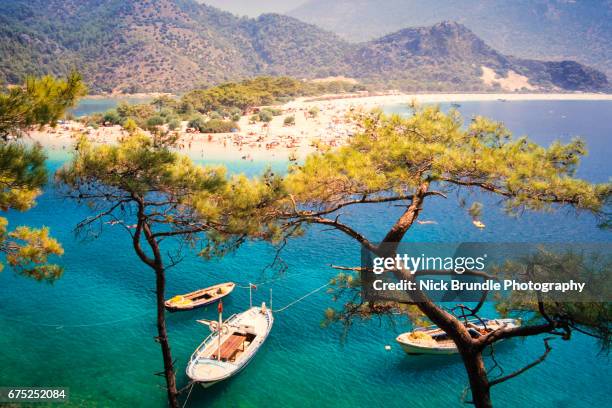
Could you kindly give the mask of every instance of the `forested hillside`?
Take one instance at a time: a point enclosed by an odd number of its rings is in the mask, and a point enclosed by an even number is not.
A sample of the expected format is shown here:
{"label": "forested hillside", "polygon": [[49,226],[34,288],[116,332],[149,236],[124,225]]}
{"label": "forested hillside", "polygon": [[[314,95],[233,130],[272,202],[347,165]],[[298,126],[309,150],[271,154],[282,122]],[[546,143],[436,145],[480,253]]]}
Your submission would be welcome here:
{"label": "forested hillside", "polygon": [[492,74],[490,86],[505,91],[548,89],[583,90],[605,90],[607,80],[605,74],[571,61],[561,62],[548,62],[520,59],[503,55],[492,48],[463,25],[452,22],[444,22],[428,27],[403,29],[379,39],[362,44],[351,61],[354,75],[358,77],[367,78],[376,83],[383,82],[392,87],[418,91],[422,84],[428,84],[428,89],[441,91],[449,89],[468,91],[482,91],[486,73]]}
{"label": "forested hillside", "polygon": [[495,90],[580,90],[603,91],[609,89],[605,75],[582,65],[569,62],[557,64],[507,57],[491,48],[464,26],[450,22],[417,29],[406,29],[366,43],[354,44],[318,27],[286,16],[267,14],[254,19],[242,18],[190,0],[13,0],[0,3],[0,82],[19,83],[28,74],[63,74],[74,68],[81,71],[93,92],[181,91],[259,75],[289,75],[300,78],[339,76],[353,77],[366,84],[376,87],[390,87],[406,90],[482,91]]}

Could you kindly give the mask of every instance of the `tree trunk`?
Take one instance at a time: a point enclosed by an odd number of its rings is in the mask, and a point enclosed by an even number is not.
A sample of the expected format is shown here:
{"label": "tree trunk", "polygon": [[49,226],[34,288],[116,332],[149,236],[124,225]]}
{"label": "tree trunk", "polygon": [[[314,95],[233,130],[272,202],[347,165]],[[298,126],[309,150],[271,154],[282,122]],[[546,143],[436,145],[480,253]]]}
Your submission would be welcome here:
{"label": "tree trunk", "polygon": [[[462,356],[469,380],[473,403],[478,408],[491,408],[490,387],[481,351],[474,351],[474,343],[467,331],[456,318],[438,307],[420,289],[412,292],[413,299],[421,311],[434,323],[448,334],[456,344]],[[380,248],[385,256],[394,256],[401,240],[417,218],[420,212],[426,192],[429,187],[428,183],[423,183],[417,190],[412,200],[411,204],[386,235]],[[414,276],[405,277],[402,270],[395,275],[400,279],[414,279]]]}
{"label": "tree trunk", "polygon": [[440,308],[426,296],[422,291],[416,290],[413,294],[418,301],[416,304],[423,313],[434,323],[448,334],[455,343],[462,357],[468,376],[474,406],[478,408],[491,408],[492,404],[490,394],[490,387],[486,370],[480,349],[476,347],[475,343],[465,328],[457,318]]}
{"label": "tree trunk", "polygon": [[[172,357],[167,332],[165,317],[165,270],[159,245],[146,221],[143,199],[141,197],[133,196],[138,204],[138,222],[133,237],[133,246],[140,259],[152,269],[154,270],[156,277],[156,291],[157,323],[158,335],[156,339],[161,346],[164,365],[164,374],[166,381],[168,404],[171,408],[179,408],[178,395]],[[141,246],[140,240],[143,233],[150,248],[153,254],[153,259],[148,256],[143,250]]]}
{"label": "tree trunk", "polygon": [[468,375],[472,397],[472,401],[475,407],[480,408],[492,408],[492,403],[490,393],[490,387],[486,370],[481,352],[462,352],[461,354]]}
{"label": "tree trunk", "polygon": [[454,341],[462,357],[468,376],[474,406],[478,408],[488,408],[492,407],[488,377],[481,351],[474,351],[475,348],[474,341],[456,317],[453,316],[441,309],[430,300],[420,291],[416,291],[419,301],[417,305],[421,311],[433,322],[446,332]]}
{"label": "tree trunk", "polygon": [[384,253],[391,254],[395,254],[399,245],[405,234],[418,217],[426,194],[429,187],[429,183],[422,183],[417,189],[412,199],[411,203],[406,210],[389,231],[383,239],[381,247]]}
{"label": "tree trunk", "polygon": [[[448,334],[456,344],[461,354],[469,379],[473,404],[478,408],[493,408],[490,396],[490,386],[481,351],[475,347],[474,341],[470,336],[466,329],[457,318],[440,308],[418,289],[412,292],[413,301],[426,316]],[[375,252],[380,256],[392,257],[396,255],[400,242],[418,217],[429,187],[429,182],[424,182],[417,188],[410,205],[389,231]],[[396,276],[400,279],[414,279],[413,275],[406,277],[403,271],[396,271]]]}
{"label": "tree trunk", "polygon": [[173,408],[178,408],[178,395],[172,357],[167,333],[165,317],[165,275],[163,267],[156,269],[156,290],[157,312],[157,323],[158,335],[157,339],[161,346],[164,365],[164,374],[166,379],[168,399],[169,406]]}

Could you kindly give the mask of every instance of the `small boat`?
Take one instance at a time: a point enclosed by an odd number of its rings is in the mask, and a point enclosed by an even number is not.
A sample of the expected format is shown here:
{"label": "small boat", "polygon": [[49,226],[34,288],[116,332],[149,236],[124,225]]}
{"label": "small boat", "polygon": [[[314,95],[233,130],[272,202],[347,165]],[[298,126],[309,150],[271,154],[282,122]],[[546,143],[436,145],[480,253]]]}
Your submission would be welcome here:
{"label": "small boat", "polygon": [[473,223],[476,227],[480,229],[484,229],[486,226],[482,221],[478,220],[474,220]]}
{"label": "small boat", "polygon": [[186,294],[176,296],[166,301],[165,304],[166,309],[170,311],[179,311],[190,310],[210,304],[215,302],[226,296],[233,291],[236,285],[232,282],[228,282],[202,289]]}
{"label": "small boat", "polygon": [[[415,329],[414,331],[400,334],[396,339],[406,353],[412,355],[424,354],[447,355],[459,353],[456,345],[446,333],[436,325],[427,327]],[[475,338],[502,327],[516,327],[520,326],[520,320],[514,319],[483,319],[481,320],[471,320],[467,322],[466,326],[471,336]]]}
{"label": "small boat", "polygon": [[274,322],[272,312],[263,302],[261,307],[255,306],[239,314],[234,315],[220,325],[215,321],[198,320],[203,324],[208,325],[212,332],[193,353],[187,366],[186,373],[191,380],[200,384],[205,388],[236,375],[251,361],[267,338]]}

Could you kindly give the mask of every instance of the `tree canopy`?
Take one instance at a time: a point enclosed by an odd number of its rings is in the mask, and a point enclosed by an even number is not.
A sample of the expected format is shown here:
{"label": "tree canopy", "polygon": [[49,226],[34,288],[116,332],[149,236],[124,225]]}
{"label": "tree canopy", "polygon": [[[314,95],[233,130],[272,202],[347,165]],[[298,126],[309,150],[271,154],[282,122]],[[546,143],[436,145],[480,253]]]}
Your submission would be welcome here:
{"label": "tree canopy", "polygon": [[[408,200],[419,194],[424,198],[431,195],[444,196],[453,191],[478,190],[501,197],[508,212],[513,213],[524,210],[551,210],[556,206],[569,205],[579,210],[602,216],[611,190],[611,183],[593,184],[575,177],[575,171],[586,150],[583,140],[575,139],[565,144],[556,142],[548,147],[541,146],[525,137],[516,138],[500,123],[476,116],[466,127],[457,111],[443,113],[437,106],[415,110],[415,114],[405,118],[398,115],[386,115],[380,112],[358,113],[355,118],[359,131],[345,147],[309,156],[303,165],[294,167],[287,178],[287,186],[296,201],[316,210],[309,212],[312,222],[317,215],[327,214],[350,205]],[[396,238],[397,243],[403,237],[403,233],[385,239]],[[405,232],[406,223],[398,232]]]}
{"label": "tree canopy", "polygon": [[[35,199],[42,193],[42,187],[47,183],[46,157],[40,145],[26,145],[14,139],[20,137],[22,132],[35,125],[55,124],[63,115],[67,109],[75,105],[78,99],[85,93],[85,88],[78,73],[74,73],[64,80],[58,80],[48,76],[41,78],[28,78],[23,87],[15,87],[0,90],[0,209],[4,211],[13,210],[26,211],[35,205]],[[10,232],[8,228],[8,220],[4,217],[0,217],[0,251],[6,254],[6,262],[20,273],[41,280],[52,281],[61,275],[62,270],[59,266],[47,264],[48,255],[61,255],[63,250],[60,244],[50,236],[48,228],[36,229],[24,226],[18,227]]]}
{"label": "tree canopy", "polygon": [[[160,236],[177,235],[186,232],[216,231],[211,236],[217,237],[238,232],[256,234],[260,228],[264,209],[281,190],[280,180],[270,172],[259,179],[250,179],[243,175],[228,176],[223,166],[197,166],[188,157],[172,151],[168,146],[159,146],[155,139],[137,132],[125,138],[117,145],[95,145],[83,136],[76,145],[77,154],[71,163],[58,171],[56,178],[66,190],[66,194],[80,202],[88,202],[91,208],[106,208],[103,216],[113,216],[113,211],[128,211],[128,206],[120,204],[138,201],[155,210],[152,214],[151,222],[168,228],[159,232]],[[109,202],[117,205],[106,209]]]}
{"label": "tree canopy", "polygon": [[208,88],[189,92],[182,97],[178,108],[189,106],[203,113],[214,111],[226,110],[230,108],[237,108],[244,110],[253,107],[274,104],[290,98],[301,96],[321,94],[332,91],[352,91],[364,88],[346,81],[312,82],[303,81],[287,77],[258,77],[240,82],[231,82]]}
{"label": "tree canopy", "polygon": [[[475,190],[502,199],[507,213],[516,214],[525,210],[552,211],[561,207],[568,207],[591,214],[606,223],[611,183],[594,184],[576,177],[576,170],[586,151],[585,143],[578,138],[566,143],[556,142],[545,148],[526,137],[516,138],[500,123],[478,116],[466,125],[456,110],[445,113],[436,107],[416,108],[411,116],[387,115],[379,111],[355,114],[354,120],[358,132],[344,147],[311,154],[302,165],[293,166],[284,182],[288,197],[281,206],[280,215],[288,220],[286,225],[319,224],[333,228],[347,235],[378,256],[395,256],[400,242],[407,234],[423,208],[432,197],[447,198],[451,192],[456,193],[460,206],[465,195]],[[432,322],[448,333],[461,353],[470,382],[474,404],[480,407],[491,407],[490,387],[515,376],[511,375],[489,381],[481,350],[504,338],[542,334],[561,334],[566,340],[573,329],[598,337],[607,346],[610,341],[609,331],[610,319],[609,306],[591,307],[566,303],[547,312],[548,304],[539,300],[535,302],[513,297],[498,306],[502,313],[522,311],[536,315],[533,324],[512,328],[503,328],[474,340],[456,315],[436,304],[419,290],[411,291],[409,306],[399,305],[399,309],[417,319],[413,305]],[[371,237],[341,219],[355,206],[393,203],[402,209],[401,214],[389,227],[384,237]],[[329,320],[350,322],[351,317],[367,318],[373,314],[388,313],[394,305],[374,304],[353,298],[338,312],[331,310],[325,313]],[[348,272],[338,276],[335,281],[340,291],[360,286],[359,278]],[[545,338],[546,353],[538,361],[517,372],[522,372],[544,360],[551,348]],[[416,279],[413,275],[395,269],[394,274],[400,279]],[[476,205],[469,211],[479,216],[480,208]],[[483,302],[471,312],[475,316]],[[345,267],[349,272],[362,269]]]}
{"label": "tree canopy", "polygon": [[39,78],[33,77],[28,77],[23,86],[17,86],[3,89],[0,93],[0,137],[5,139],[10,135],[17,135],[26,128],[36,125],[55,124],[64,114],[66,110],[74,106],[79,98],[85,95],[86,89],[79,74],[74,72],[64,80],[59,80],[49,76]]}
{"label": "tree canopy", "polygon": [[77,225],[79,231],[98,233],[107,224],[122,226],[129,235],[136,254],[142,262],[155,272],[156,288],[158,341],[161,345],[169,403],[173,408],[178,406],[178,392],[165,320],[165,272],[167,267],[176,265],[182,258],[182,245],[162,251],[167,241],[172,239],[193,249],[206,258],[224,253],[235,248],[247,239],[273,239],[275,229],[267,210],[283,189],[279,179],[269,172],[257,179],[249,179],[243,175],[227,176],[225,168],[218,166],[198,166],[187,157],[172,151],[169,145],[136,131],[115,145],[95,145],[84,136],[77,142],[75,158],[55,175],[64,196],[89,206],[94,214]]}

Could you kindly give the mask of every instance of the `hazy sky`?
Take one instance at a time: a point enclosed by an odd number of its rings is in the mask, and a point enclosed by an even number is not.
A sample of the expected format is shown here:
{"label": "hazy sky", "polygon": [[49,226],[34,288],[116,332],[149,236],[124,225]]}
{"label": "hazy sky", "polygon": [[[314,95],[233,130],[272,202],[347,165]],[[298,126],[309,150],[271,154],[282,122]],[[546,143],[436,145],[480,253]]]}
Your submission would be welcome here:
{"label": "hazy sky", "polygon": [[197,0],[199,1],[236,14],[241,15],[258,16],[259,14],[272,12],[281,13],[291,10],[306,2],[308,0]]}

